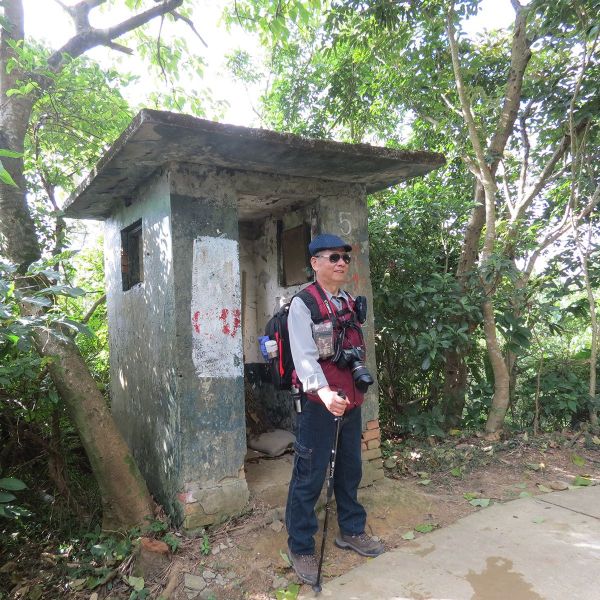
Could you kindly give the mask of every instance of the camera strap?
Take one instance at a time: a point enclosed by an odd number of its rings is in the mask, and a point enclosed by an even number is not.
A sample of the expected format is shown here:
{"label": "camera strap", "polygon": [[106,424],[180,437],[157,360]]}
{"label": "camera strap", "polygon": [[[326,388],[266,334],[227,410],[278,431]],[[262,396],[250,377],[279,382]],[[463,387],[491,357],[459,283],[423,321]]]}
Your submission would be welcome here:
{"label": "camera strap", "polygon": [[338,314],[335,305],[332,307],[326,294],[319,283],[315,281],[315,286],[330,316],[332,321],[335,328],[337,328],[338,322]]}

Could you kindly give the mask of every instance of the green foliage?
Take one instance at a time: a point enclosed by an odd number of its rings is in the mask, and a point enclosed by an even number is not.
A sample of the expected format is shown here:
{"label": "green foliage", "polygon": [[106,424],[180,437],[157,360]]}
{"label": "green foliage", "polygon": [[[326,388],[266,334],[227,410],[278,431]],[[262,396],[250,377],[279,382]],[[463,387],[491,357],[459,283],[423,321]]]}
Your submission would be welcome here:
{"label": "green foliage", "polygon": [[[457,224],[463,220],[470,204],[468,198],[460,197],[460,187],[450,178],[443,182],[438,174],[432,174],[424,181],[414,182],[391,193],[380,194],[370,200],[369,230],[371,242],[370,262],[373,286],[377,360],[380,389],[380,417],[386,428],[397,433],[407,432],[419,435],[441,435],[444,427],[444,416],[440,405],[446,352],[451,349],[465,348],[471,343],[470,322],[479,320],[478,293],[463,293],[452,274],[458,258],[459,241]],[[430,188],[436,189],[438,193],[430,194]]]}
{"label": "green foliage", "polygon": [[292,583],[284,590],[276,590],[276,600],[296,600],[298,596],[300,589],[300,585]]}
{"label": "green foliage", "polygon": [[[10,174],[3,165],[0,160],[0,182],[16,187],[18,186],[14,181]],[[0,149],[0,157],[18,158],[22,156],[22,154],[3,149]]]}
{"label": "green foliage", "polygon": [[32,514],[26,509],[12,503],[18,498],[11,492],[16,492],[21,491],[27,488],[26,484],[17,478],[9,477],[0,479],[0,517],[15,519],[25,516],[29,516]]}
{"label": "green foliage", "polygon": [[[516,129],[510,133],[498,178],[499,193],[494,254],[483,264],[475,264],[474,272],[455,277],[474,185],[462,159],[473,152],[460,110],[445,28],[448,3],[437,0],[417,4],[339,0],[318,7],[305,3],[311,15],[300,20],[294,4],[261,0],[236,4],[235,19],[250,30],[259,31],[264,45],[272,51],[270,86],[263,99],[264,115],[271,127],[317,137],[333,137],[351,141],[380,140],[387,144],[443,152],[448,160],[447,166],[423,181],[371,199],[369,221],[381,416],[388,431],[429,434],[443,428],[445,362],[450,352],[459,352],[469,368],[470,380],[463,422],[479,428],[486,420],[494,393],[494,377],[479,328],[482,285],[493,298],[500,348],[511,369],[511,425],[530,423],[532,403],[537,391],[537,363],[543,354],[546,367],[574,356],[568,352],[551,357],[561,325],[555,319],[560,294],[552,299],[525,270],[528,260],[539,258],[541,240],[560,223],[572,198],[572,169],[556,169],[554,177],[538,190],[531,205],[515,218],[514,205],[530,192],[569,126],[564,111],[573,105],[581,167],[576,183],[580,199],[591,198],[598,180],[598,78],[600,74],[599,49],[593,45],[597,29],[598,0],[585,0],[575,11],[567,0],[551,3],[535,0],[526,7],[532,56],[524,80]],[[457,20],[461,72],[481,140],[493,138],[503,109],[510,66],[512,32],[509,28],[468,37],[461,32],[461,20],[479,11],[479,1],[453,2]],[[571,416],[585,412],[583,369],[579,371],[580,389],[552,377],[543,383],[540,398],[545,424],[557,426]],[[587,74],[576,87],[577,75],[584,51],[588,52]],[[574,245],[566,242],[559,251],[573,257]],[[562,273],[556,270],[552,281],[560,287]],[[589,260],[597,283],[598,261]],[[279,19],[285,19],[284,27],[272,26]],[[487,156],[491,163],[500,157]]]}
{"label": "green foliage", "polygon": [[211,546],[209,538],[208,533],[204,531],[201,544],[199,549],[200,549],[201,554],[205,555],[206,556],[210,554],[211,550]]}

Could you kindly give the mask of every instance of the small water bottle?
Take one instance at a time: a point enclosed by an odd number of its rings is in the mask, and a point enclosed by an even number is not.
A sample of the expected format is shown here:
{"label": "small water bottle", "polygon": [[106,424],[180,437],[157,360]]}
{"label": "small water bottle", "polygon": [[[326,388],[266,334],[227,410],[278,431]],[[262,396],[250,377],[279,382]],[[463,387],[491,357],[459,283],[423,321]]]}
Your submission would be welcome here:
{"label": "small water bottle", "polygon": [[269,340],[265,342],[265,346],[269,359],[277,358],[278,354],[278,351],[277,342],[273,340]]}
{"label": "small water bottle", "polygon": [[299,388],[296,386],[292,386],[291,389],[291,394],[295,409],[296,413],[300,414],[302,412],[301,401],[301,396]]}

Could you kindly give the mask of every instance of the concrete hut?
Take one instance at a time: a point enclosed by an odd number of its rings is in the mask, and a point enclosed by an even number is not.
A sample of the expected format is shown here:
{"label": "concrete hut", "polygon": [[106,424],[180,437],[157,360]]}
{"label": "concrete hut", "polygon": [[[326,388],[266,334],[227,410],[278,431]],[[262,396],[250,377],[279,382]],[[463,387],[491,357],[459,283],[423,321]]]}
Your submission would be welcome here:
{"label": "concrete hut", "polygon": [[[111,375],[112,412],[146,479],[152,493],[174,519],[188,529],[209,525],[241,511],[249,498],[243,463],[246,452],[245,386],[252,386],[252,396],[260,401],[275,426],[291,427],[291,402],[265,384],[265,367],[256,341],[282,297],[289,297],[311,279],[306,247],[311,238],[325,230],[345,237],[354,247],[349,292],[365,294],[371,304],[366,194],[426,173],[444,164],[442,155],[307,139],[270,131],[221,124],[169,112],[142,110],[69,200],[65,213],[68,218],[105,220],[105,257]],[[372,387],[364,409],[364,484],[383,476],[379,447],[377,385]],[[370,371],[375,374],[372,310],[365,329],[370,355]]]}

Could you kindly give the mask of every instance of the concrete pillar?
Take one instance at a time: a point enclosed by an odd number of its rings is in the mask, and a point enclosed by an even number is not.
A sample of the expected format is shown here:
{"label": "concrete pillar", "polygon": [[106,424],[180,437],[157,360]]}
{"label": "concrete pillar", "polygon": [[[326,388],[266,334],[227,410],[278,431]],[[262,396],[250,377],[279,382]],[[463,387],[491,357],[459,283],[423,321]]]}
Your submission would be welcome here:
{"label": "concrete pillar", "polygon": [[181,463],[179,499],[184,527],[189,530],[217,522],[242,510],[248,500],[248,491],[242,468],[246,449],[243,374],[243,362],[237,202],[230,175],[223,169],[177,164],[170,167],[170,181],[174,271],[177,373]]}

